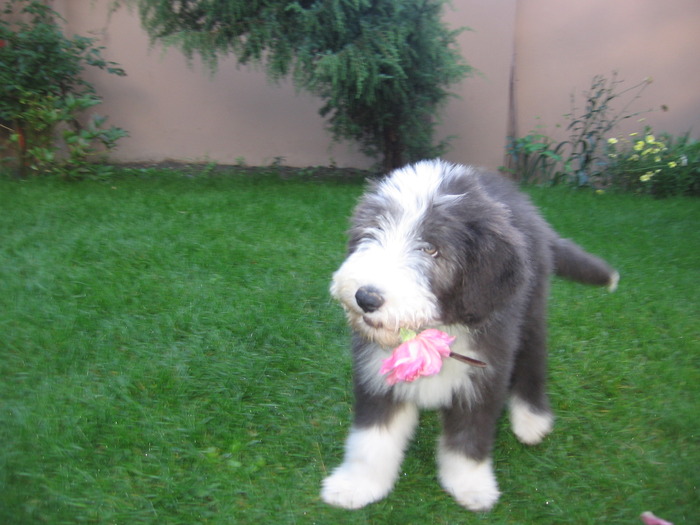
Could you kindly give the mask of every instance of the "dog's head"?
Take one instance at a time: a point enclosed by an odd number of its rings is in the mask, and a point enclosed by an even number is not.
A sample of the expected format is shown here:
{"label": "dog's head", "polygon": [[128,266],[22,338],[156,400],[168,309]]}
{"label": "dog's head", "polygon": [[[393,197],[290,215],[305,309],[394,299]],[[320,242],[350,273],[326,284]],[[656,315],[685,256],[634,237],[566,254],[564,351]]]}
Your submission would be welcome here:
{"label": "dog's head", "polygon": [[525,277],[525,253],[523,236],[514,226],[509,208],[486,192],[476,170],[439,161],[425,161],[396,171],[369,189],[355,209],[350,232],[348,257],[332,278],[331,293],[343,306],[354,329],[365,337],[388,346],[397,345],[401,327],[416,330],[438,325],[461,324],[476,328],[504,305],[521,286]]}
{"label": "dog's head", "polygon": [[386,346],[398,345],[400,328],[416,330],[438,325],[461,324],[477,328],[518,290],[525,278],[525,253],[523,236],[514,226],[509,208],[486,193],[475,170],[438,161],[425,161],[396,171],[369,189],[355,209],[350,233],[348,257],[332,277],[331,293],[344,307],[351,325],[361,335]]}

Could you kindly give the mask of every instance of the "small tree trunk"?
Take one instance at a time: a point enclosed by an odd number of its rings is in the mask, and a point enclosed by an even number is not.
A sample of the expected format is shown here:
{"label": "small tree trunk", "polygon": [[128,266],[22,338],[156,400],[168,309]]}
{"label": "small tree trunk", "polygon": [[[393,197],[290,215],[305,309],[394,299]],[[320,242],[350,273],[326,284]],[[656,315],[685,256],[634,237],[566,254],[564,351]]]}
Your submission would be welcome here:
{"label": "small tree trunk", "polygon": [[404,165],[403,152],[403,148],[401,143],[393,126],[386,126],[383,131],[383,158],[382,167],[384,172],[387,173],[403,166]]}

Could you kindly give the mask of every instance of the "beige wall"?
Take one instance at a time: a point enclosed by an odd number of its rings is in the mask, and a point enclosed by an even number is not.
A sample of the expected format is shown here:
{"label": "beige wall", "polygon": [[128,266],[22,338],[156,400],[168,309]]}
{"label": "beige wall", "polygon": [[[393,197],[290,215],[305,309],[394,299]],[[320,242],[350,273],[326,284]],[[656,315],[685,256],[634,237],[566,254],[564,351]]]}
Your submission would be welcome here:
{"label": "beige wall", "polygon": [[[120,78],[97,71],[86,73],[105,102],[98,110],[110,116],[110,122],[129,130],[131,137],[122,140],[113,158],[120,161],[157,161],[165,159],[234,163],[242,156],[248,164],[269,164],[276,157],[284,157],[286,164],[299,166],[328,164],[333,160],[340,166],[368,167],[373,163],[349,143],[333,144],[325,130],[323,119],[318,116],[319,101],[304,93],[298,94],[290,84],[270,85],[262,72],[238,66],[232,59],[222,61],[215,76],[211,77],[196,59],[190,68],[177,49],[151,48],[134,12],[122,8],[108,17],[109,0],[55,0],[55,5],[68,20],[70,33],[99,35],[106,58],[117,62],[127,71],[128,77]],[[462,98],[450,101],[438,136],[458,135],[448,159],[497,166],[501,161],[507,118],[507,92],[515,25],[515,0],[453,1],[454,10],[449,10],[450,22],[455,27],[468,25],[476,30],[461,35],[460,42],[465,55],[482,74],[466,81],[455,90]]]}
{"label": "beige wall", "polygon": [[452,100],[443,113],[443,126],[437,131],[440,136],[457,136],[452,142],[452,149],[444,156],[447,160],[463,163],[470,163],[495,168],[503,164],[503,149],[506,142],[508,119],[509,82],[511,73],[516,19],[516,0],[452,0],[453,10],[446,10],[445,17],[453,27],[468,27],[472,30],[461,33],[459,41],[462,56],[479,72],[472,77],[465,80],[454,91],[460,98]]}
{"label": "beige wall", "polygon": [[[618,72],[618,78],[625,81],[622,85],[630,87],[648,77],[654,79],[631,108],[638,110],[655,109],[646,115],[644,124],[632,119],[625,124],[625,132],[636,131],[648,123],[656,130],[679,134],[692,130],[694,137],[700,137],[700,0],[566,0],[522,0],[518,3],[517,50],[517,120],[519,134],[525,134],[541,122],[553,136],[557,133],[555,124],[567,122],[561,117],[570,110],[570,94],[576,93],[578,102],[584,100],[579,95],[588,87],[594,75]],[[668,111],[660,111],[661,105],[667,105]]]}
{"label": "beige wall", "polygon": [[[566,0],[454,0],[446,15],[452,27],[469,26],[474,30],[460,35],[461,50],[468,61],[481,72],[454,89],[461,98],[450,101],[437,135],[457,135],[447,159],[496,167],[502,164],[509,119],[509,89],[513,50],[517,49],[517,74],[515,86],[518,130],[524,134],[537,124],[536,116],[553,127],[569,109],[569,93],[584,90],[593,75],[617,70],[630,81],[652,76],[656,79],[644,95],[643,106],[667,105],[671,110],[648,117],[652,123],[676,134],[700,126],[700,69],[695,54],[700,47],[700,3],[696,0]],[[54,0],[54,4],[68,20],[70,33],[98,35],[106,58],[118,62],[129,75],[124,78],[93,71],[86,74],[105,101],[97,110],[110,116],[110,122],[128,130],[132,136],[123,140],[113,158],[118,161],[159,161],[170,159],[191,162],[235,163],[242,157],[249,164],[270,164],[277,156],[293,166],[325,165],[333,161],[340,166],[368,167],[373,163],[349,144],[332,144],[317,113],[319,101],[303,93],[297,94],[291,84],[270,85],[262,72],[236,66],[234,59],[224,60],[213,78],[196,59],[190,67],[176,49],[151,48],[134,12],[122,8],[109,15],[110,0]]]}
{"label": "beige wall", "polygon": [[261,72],[236,67],[235,60],[222,60],[217,73],[213,76],[196,60],[189,66],[183,56],[175,49],[164,51],[160,46],[150,47],[147,35],[141,28],[136,14],[123,8],[108,16],[108,0],[63,0],[60,4],[72,31],[81,34],[93,32],[101,37],[105,57],[119,63],[129,75],[123,78],[97,71],[86,74],[105,101],[99,110],[109,115],[111,122],[128,130],[131,136],[121,141],[114,158],[121,161],[157,161],[172,159],[190,162],[236,163],[240,157],[250,164],[269,164],[278,155],[291,165],[327,164],[332,156],[342,165],[362,164],[363,157],[345,147],[330,148],[331,144],[316,113],[319,105],[315,100],[304,94],[297,95],[291,85],[272,86]]}

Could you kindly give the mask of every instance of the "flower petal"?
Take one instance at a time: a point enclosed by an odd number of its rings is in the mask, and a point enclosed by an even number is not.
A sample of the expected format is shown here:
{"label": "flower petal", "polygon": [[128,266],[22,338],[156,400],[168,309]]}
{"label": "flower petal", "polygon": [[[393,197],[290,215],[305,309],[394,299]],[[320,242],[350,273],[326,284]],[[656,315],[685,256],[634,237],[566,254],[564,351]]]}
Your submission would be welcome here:
{"label": "flower petal", "polygon": [[445,333],[435,329],[429,329],[422,332],[415,337],[404,342],[395,349],[391,356],[384,361],[380,370],[380,374],[387,375],[387,382],[392,385],[400,381],[412,382],[421,376],[428,376],[437,374],[442,368],[442,358],[450,355],[449,345],[456,339]]}

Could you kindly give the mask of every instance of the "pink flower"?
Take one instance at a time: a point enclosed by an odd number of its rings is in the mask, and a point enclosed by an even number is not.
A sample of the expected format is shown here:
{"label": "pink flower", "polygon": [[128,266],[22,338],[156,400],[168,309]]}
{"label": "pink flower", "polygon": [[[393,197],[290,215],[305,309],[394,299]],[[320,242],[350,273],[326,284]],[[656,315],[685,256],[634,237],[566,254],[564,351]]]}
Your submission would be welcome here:
{"label": "pink flower", "polygon": [[380,374],[384,375],[389,374],[386,379],[389,384],[393,385],[400,381],[411,382],[421,376],[428,376],[437,374],[441,370],[442,358],[451,355],[449,346],[456,338],[435,329],[428,329],[417,335],[410,333],[415,337],[407,339],[393,351],[392,356],[385,360],[380,370]]}
{"label": "pink flower", "polygon": [[654,515],[652,512],[646,511],[640,517],[642,521],[645,525],[673,525],[673,524]]}

